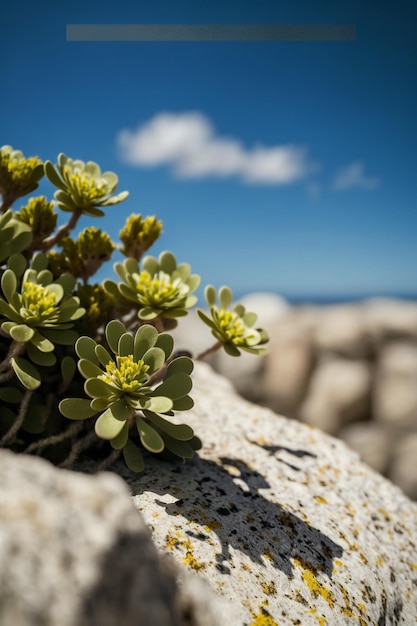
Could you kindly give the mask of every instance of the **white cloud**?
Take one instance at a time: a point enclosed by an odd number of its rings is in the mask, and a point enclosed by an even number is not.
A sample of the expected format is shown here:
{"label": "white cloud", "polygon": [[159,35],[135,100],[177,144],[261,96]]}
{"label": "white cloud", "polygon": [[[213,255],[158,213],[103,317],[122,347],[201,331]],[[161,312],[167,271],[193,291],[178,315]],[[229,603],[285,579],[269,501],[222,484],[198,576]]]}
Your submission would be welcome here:
{"label": "white cloud", "polygon": [[307,158],[305,148],[290,145],[267,147],[261,145],[248,150],[236,139],[218,136],[207,117],[197,112],[179,114],[161,113],[155,116],[148,122],[133,131],[126,129],[119,132],[117,141],[122,159],[134,165],[152,167],[160,165],[169,165],[177,176],[191,178],[210,176],[226,177],[235,175],[249,183],[272,184],[287,184],[306,177],[315,167]]}
{"label": "white cloud", "polygon": [[336,190],[343,190],[354,187],[370,190],[380,186],[380,181],[378,178],[365,175],[364,170],[364,164],[360,162],[355,162],[341,169],[336,174],[333,183],[333,188]]}

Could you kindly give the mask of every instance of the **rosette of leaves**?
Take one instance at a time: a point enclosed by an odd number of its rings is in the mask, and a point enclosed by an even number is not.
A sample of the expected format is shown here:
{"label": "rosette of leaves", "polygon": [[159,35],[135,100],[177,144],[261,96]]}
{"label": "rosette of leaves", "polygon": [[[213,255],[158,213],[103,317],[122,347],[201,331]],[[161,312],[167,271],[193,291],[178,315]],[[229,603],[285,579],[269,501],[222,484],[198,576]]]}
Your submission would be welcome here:
{"label": "rosette of leaves", "polygon": [[33,237],[33,241],[30,250],[41,249],[43,240],[51,234],[55,230],[58,216],[54,209],[54,203],[49,201],[43,196],[28,199],[28,204],[24,206],[16,213],[16,217],[22,222],[30,226]]}
{"label": "rosette of leaves", "polygon": [[217,302],[217,296],[215,288],[210,285],[205,288],[205,297],[210,310],[211,318],[198,308],[197,312],[202,321],[209,326],[214,337],[221,343],[228,354],[232,356],[239,356],[241,350],[258,355],[264,355],[267,351],[263,346],[269,339],[265,330],[253,327],[257,319],[256,313],[246,311],[244,305],[238,304],[231,307],[233,298],[231,289],[223,285],[219,290],[218,294],[219,306]]}
{"label": "rosette of leaves", "polygon": [[15,150],[9,145],[5,145],[0,148],[0,192],[3,197],[3,210],[9,207],[18,198],[34,191],[38,186],[38,181],[44,176],[43,162],[37,157],[32,157],[26,158],[21,151]]}
{"label": "rosette of leaves", "polygon": [[141,269],[136,259],[129,257],[122,263],[115,263],[114,268],[122,282],[116,285],[113,281],[104,281],[104,287],[110,293],[122,295],[126,300],[133,302],[139,310],[137,315],[141,320],[150,321],[158,317],[175,319],[175,318],[187,315],[187,309],[191,307],[197,302],[197,297],[191,294],[199,286],[200,278],[197,274],[192,275],[190,265],[186,263],[177,265],[175,256],[171,253],[165,251],[160,254],[158,259],[151,256],[144,257]]}
{"label": "rosette of leaves", "polygon": [[0,215],[0,263],[6,260],[12,255],[23,251],[32,243],[32,230],[30,226],[17,219],[12,209],[8,209],[6,212]]}
{"label": "rosette of leaves", "polygon": [[82,213],[94,217],[100,217],[104,215],[102,208],[118,204],[128,197],[128,192],[124,191],[112,196],[118,185],[118,178],[116,174],[110,171],[102,173],[99,165],[92,161],[85,162],[71,159],[61,152],[55,167],[50,161],[46,161],[44,165],[46,175],[50,182],[58,188],[54,195],[58,205],[61,210],[74,213]]}
{"label": "rosette of leaves", "polygon": [[53,251],[47,254],[51,264],[51,268],[55,275],[61,270],[69,271],[75,278],[80,278],[85,282],[98,271],[102,264],[110,259],[115,247],[108,234],[94,227],[86,227],[78,236],[76,240],[69,237],[62,238],[60,242],[61,251],[57,253]]}
{"label": "rosette of leaves", "polygon": [[[80,337],[74,347],[79,358],[78,369],[85,379],[84,390],[89,398],[66,398],[60,402],[59,409],[64,416],[70,419],[85,419],[96,416],[95,431],[98,437],[109,441],[114,450],[122,450],[128,468],[138,472],[144,469],[144,460],[140,449],[134,441],[138,439],[144,448],[153,453],[169,452],[177,458],[191,458],[201,443],[187,424],[174,424],[166,418],[176,411],[188,410],[194,403],[188,394],[192,387],[191,374],[194,363],[187,357],[174,358],[168,365],[166,361],[172,352],[173,338],[167,333],[159,334],[155,327],[145,324],[138,329],[133,337],[121,322],[114,320],[107,324],[105,334],[110,351],[87,336]],[[161,383],[161,371],[164,375]]]}
{"label": "rosette of leaves", "polygon": [[24,348],[30,361],[18,356],[11,358],[10,364],[22,384],[28,389],[35,389],[41,385],[41,376],[36,366],[55,366],[56,360],[54,353],[55,345],[73,345],[79,334],[72,329],[75,321],[84,315],[85,309],[79,306],[79,300],[73,293],[75,278],[69,274],[64,274],[54,281],[52,273],[47,269],[47,257],[41,253],[34,256],[30,269],[26,267],[26,261],[22,255],[16,254],[10,257],[7,268],[1,277],[0,317],[4,320],[1,325],[2,331],[11,337],[16,345],[16,353],[24,352],[17,347]]}
{"label": "rosette of leaves", "polygon": [[160,236],[162,229],[162,222],[157,220],[156,216],[149,216],[143,219],[141,214],[132,214],[127,219],[124,227],[119,232],[119,237],[124,246],[117,246],[122,254],[127,257],[131,257],[139,261],[143,255],[155,242]]}
{"label": "rosette of leaves", "polygon": [[100,284],[78,284],[76,294],[80,300],[80,305],[87,311],[81,320],[81,325],[85,332],[92,335],[97,334],[99,327],[104,327],[108,320],[115,317],[114,312],[116,304],[115,298],[111,294],[107,293]]}

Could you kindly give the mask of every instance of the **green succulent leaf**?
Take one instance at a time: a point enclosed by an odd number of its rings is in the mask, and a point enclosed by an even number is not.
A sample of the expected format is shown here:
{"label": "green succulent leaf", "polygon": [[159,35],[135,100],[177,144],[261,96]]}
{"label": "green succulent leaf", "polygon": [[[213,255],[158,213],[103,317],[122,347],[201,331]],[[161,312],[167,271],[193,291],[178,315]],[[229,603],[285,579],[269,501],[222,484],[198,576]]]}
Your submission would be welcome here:
{"label": "green succulent leaf", "polygon": [[11,364],[14,371],[16,375],[24,387],[30,390],[35,390],[40,386],[42,381],[41,376],[39,372],[34,365],[25,359],[21,357],[15,357],[11,359]]}
{"label": "green succulent leaf", "polygon": [[214,287],[215,286],[209,285],[205,287],[205,298],[207,302],[207,303],[210,308],[215,305],[216,301],[216,291]]}
{"label": "green succulent leaf", "polygon": [[142,325],[137,331],[134,338],[134,349],[133,353],[135,361],[137,361],[143,357],[143,356],[149,349],[154,347],[158,339],[158,332],[154,326],[150,325]]}
{"label": "green succulent leaf", "polygon": [[51,341],[38,331],[35,331],[31,339],[31,343],[41,352],[50,353],[48,352],[53,352],[55,347],[53,342]]}
{"label": "green succulent leaf", "polygon": [[62,181],[58,174],[57,174],[53,165],[49,160],[44,163],[44,168],[45,174],[50,182],[56,187],[64,191],[66,190],[66,186]]}
{"label": "green succulent leaf", "polygon": [[168,359],[172,352],[174,347],[174,342],[173,338],[170,334],[166,333],[160,333],[156,341],[155,346],[161,348],[164,352],[165,356],[165,360]]}
{"label": "green succulent leaf", "polygon": [[191,358],[185,356],[175,357],[168,367],[167,378],[174,374],[181,373],[190,375],[194,368],[194,364]]}
{"label": "green succulent leaf", "polygon": [[110,440],[115,438],[121,431],[123,427],[124,422],[115,416],[111,406],[110,406],[100,415],[95,424],[95,431],[98,437],[106,440]]}
{"label": "green succulent leaf", "polygon": [[91,400],[90,405],[90,406],[96,410],[96,412],[101,412],[108,408],[112,401],[111,399],[102,397],[96,397]]}
{"label": "green succulent leaf", "polygon": [[10,330],[10,335],[14,340],[18,342],[25,343],[31,340],[35,333],[34,329],[31,328],[25,324],[18,325],[14,325]]}
{"label": "green succulent leaf", "polygon": [[100,363],[96,355],[95,350],[97,345],[95,341],[91,338],[87,336],[82,336],[76,341],[75,346],[75,350],[77,354],[80,358],[88,359],[93,363],[97,365]]}
{"label": "green succulent leaf", "polygon": [[24,256],[20,253],[16,253],[11,255],[8,260],[7,264],[8,268],[12,270],[17,278],[20,278],[23,274],[26,268],[26,260]]}
{"label": "green succulent leaf", "polygon": [[129,333],[124,333],[120,338],[118,344],[117,355],[124,356],[133,355],[134,349],[134,341],[133,336]]}
{"label": "green succulent leaf", "polygon": [[175,438],[164,432],[163,431],[162,436],[166,448],[175,455],[183,459],[191,459],[194,455],[194,450],[188,441],[183,441]]}
{"label": "green succulent leaf", "polygon": [[189,375],[179,372],[180,373],[175,373],[165,379],[164,382],[155,389],[154,393],[163,396],[167,396],[173,400],[178,399],[188,394],[192,387],[192,381]]}
{"label": "green succulent leaf", "polygon": [[128,439],[123,449],[123,454],[126,464],[130,470],[136,473],[139,473],[143,471],[145,466],[144,460],[142,454],[137,446],[129,439]]}
{"label": "green succulent leaf", "polygon": [[6,269],[1,279],[1,287],[4,294],[9,303],[11,302],[13,296],[16,292],[17,286],[17,281],[15,273],[10,269]]}
{"label": "green succulent leaf", "polygon": [[61,345],[74,345],[79,336],[76,331],[63,329],[42,328],[42,333],[52,342]]}
{"label": "green succulent leaf", "polygon": [[103,374],[102,370],[94,363],[90,360],[86,359],[80,359],[78,362],[78,369],[82,376],[87,379],[92,378],[99,376]]}
{"label": "green succulent leaf", "polygon": [[187,411],[194,407],[194,402],[192,398],[188,395],[181,398],[174,400],[173,407],[172,407],[174,411]]}
{"label": "green succulent leaf", "polygon": [[139,310],[138,314],[139,318],[143,320],[148,321],[155,319],[159,315],[161,311],[159,311],[153,308],[149,307],[144,307]]}
{"label": "green succulent leaf", "polygon": [[127,421],[123,426],[122,430],[120,432],[117,436],[110,440],[110,443],[113,448],[117,450],[124,448],[128,440],[129,431],[129,427]]}
{"label": "green succulent leaf", "polygon": [[67,385],[71,382],[74,376],[76,369],[76,364],[74,359],[71,356],[67,355],[61,360],[61,374],[63,382]]}
{"label": "green succulent leaf", "polygon": [[0,298],[0,315],[15,323],[19,323],[22,321],[21,318],[16,312],[10,305]]}
{"label": "green succulent leaf", "polygon": [[97,410],[96,410],[90,406],[90,401],[86,399],[78,398],[67,398],[62,400],[59,404],[59,410],[63,416],[73,420],[81,420],[89,418],[97,414]]}
{"label": "green succulent leaf", "polygon": [[27,355],[34,364],[37,365],[47,367],[55,365],[57,360],[55,354],[52,352],[45,352],[41,351],[32,343],[28,343],[26,349]]}
{"label": "green succulent leaf", "polygon": [[146,351],[142,358],[145,364],[149,366],[149,372],[153,373],[158,370],[162,367],[165,361],[165,353],[161,348],[153,347]]}
{"label": "green succulent leaf", "polygon": [[93,398],[98,397],[108,398],[114,395],[114,391],[102,380],[95,378],[90,378],[85,381],[84,388],[86,394]]}
{"label": "green succulent leaf", "polygon": [[110,363],[113,359],[109,353],[104,347],[103,345],[99,344],[97,344],[95,348],[95,354],[99,362],[102,366],[106,367],[106,365]]}
{"label": "green succulent leaf", "polygon": [[110,408],[114,417],[119,420],[125,421],[129,418],[130,414],[130,408],[126,404],[126,403],[123,399],[119,399],[111,404]]}
{"label": "green succulent leaf", "polygon": [[184,441],[189,441],[194,436],[194,432],[192,428],[185,424],[174,424],[153,412],[145,410],[143,412],[145,416],[153,422],[158,428],[171,436],[176,439]]}
{"label": "green succulent leaf", "polygon": [[226,286],[222,286],[219,291],[219,296],[220,304],[223,309],[227,309],[230,305],[232,302],[232,298],[233,300],[231,289]]}
{"label": "green succulent leaf", "polygon": [[15,387],[0,387],[0,400],[7,403],[14,404],[18,404],[23,400],[23,395],[21,391]]}
{"label": "green succulent leaf", "polygon": [[105,333],[108,344],[112,351],[117,355],[118,343],[120,338],[125,332],[126,334],[126,329],[124,325],[120,321],[116,320],[112,320],[107,324]]}
{"label": "green succulent leaf", "polygon": [[225,343],[224,346],[225,351],[231,356],[236,357],[240,356],[240,350],[230,343]]}
{"label": "green succulent leaf", "polygon": [[152,452],[157,453],[161,452],[164,448],[164,442],[161,436],[156,432],[154,428],[146,422],[139,416],[136,416],[136,422],[137,428],[140,438],[142,445],[147,449]]}
{"label": "green succulent leaf", "polygon": [[151,411],[159,413],[165,413],[171,410],[173,405],[173,401],[169,398],[164,396],[151,396],[146,399],[146,406],[143,407]]}

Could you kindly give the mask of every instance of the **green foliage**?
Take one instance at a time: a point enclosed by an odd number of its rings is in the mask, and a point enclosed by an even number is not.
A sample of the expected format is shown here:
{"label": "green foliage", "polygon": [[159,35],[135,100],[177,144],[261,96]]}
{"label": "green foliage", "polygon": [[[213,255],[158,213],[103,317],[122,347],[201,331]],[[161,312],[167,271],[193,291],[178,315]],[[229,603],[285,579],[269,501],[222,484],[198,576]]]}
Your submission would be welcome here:
{"label": "green foliage", "polygon": [[140,320],[149,321],[159,318],[172,319],[186,315],[188,309],[196,303],[198,299],[191,293],[199,287],[200,279],[199,275],[191,275],[191,267],[185,263],[177,265],[175,257],[171,252],[162,252],[158,259],[148,256],[143,259],[141,268],[135,258],[128,257],[123,263],[115,263],[114,268],[121,281],[117,285],[112,281],[106,280],[103,285],[107,291],[116,295],[120,295],[128,301],[133,302]]}
{"label": "green foliage", "polygon": [[213,286],[210,285],[205,288],[205,296],[211,314],[211,318],[206,315],[203,311],[199,310],[197,312],[202,321],[209,326],[214,337],[221,343],[228,354],[232,356],[240,356],[240,349],[253,354],[261,355],[266,353],[266,349],[262,346],[268,341],[268,336],[265,330],[252,328],[258,319],[256,313],[246,311],[244,306],[240,304],[236,304],[231,308],[233,296],[231,291],[228,287],[224,286],[220,288],[218,293],[219,307],[216,302],[217,298],[216,292]]}
{"label": "green foliage", "polygon": [[[142,255],[161,235],[162,225],[154,216],[130,215],[120,233],[121,246],[114,243],[107,234],[90,225],[75,237],[71,236],[81,216],[101,217],[104,209],[127,199],[127,191],[115,195],[119,178],[112,172],[102,172],[96,163],[73,160],[61,153],[55,166],[49,160],[44,164],[36,157],[27,158],[7,145],[0,150],[0,192],[2,196],[0,211],[0,446],[7,446],[18,452],[41,454],[63,467],[70,467],[80,453],[87,450],[102,467],[121,454],[130,469],[142,472],[148,452],[173,459],[190,459],[202,444],[190,426],[177,422],[176,413],[192,409],[192,359],[175,354],[173,337],[168,333],[198,300],[194,294],[201,280],[186,263],[178,264],[172,252],[162,252],[158,258]],[[216,306],[216,292],[212,286],[205,291],[212,318],[199,310],[199,315],[210,327],[218,343],[196,359],[220,347],[236,357],[243,350],[262,355],[267,337],[265,331],[253,328],[257,316],[238,305],[229,310],[232,298],[230,290],[224,287],[219,291],[220,306]],[[114,266],[118,281],[106,280],[101,284],[89,282],[103,263],[109,260],[116,245],[126,258]],[[19,211],[10,207],[17,199],[35,190],[43,173],[57,189],[51,202],[43,196],[29,198]],[[67,223],[57,228],[56,207],[70,214]]]}
{"label": "green foliage", "polygon": [[5,145],[0,150],[0,193],[3,198],[3,208],[7,208],[13,204],[15,200],[32,192],[38,187],[38,181],[44,176],[44,169],[41,160],[37,157],[25,158],[21,151],[15,150],[10,145]]}
{"label": "green foliage", "polygon": [[127,219],[124,228],[120,230],[119,237],[124,246],[119,246],[120,251],[127,257],[131,257],[139,261],[143,255],[159,237],[162,231],[162,222],[157,220],[155,216],[143,218],[140,214],[136,215],[132,214]]}

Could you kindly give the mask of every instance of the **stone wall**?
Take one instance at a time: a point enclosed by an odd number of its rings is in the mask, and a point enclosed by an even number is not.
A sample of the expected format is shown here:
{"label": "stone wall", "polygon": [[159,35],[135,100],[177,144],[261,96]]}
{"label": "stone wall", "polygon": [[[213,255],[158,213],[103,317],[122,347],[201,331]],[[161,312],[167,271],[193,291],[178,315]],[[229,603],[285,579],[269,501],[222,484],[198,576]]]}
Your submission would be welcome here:
{"label": "stone wall", "polygon": [[[247,354],[236,360],[223,353],[217,353],[211,362],[214,368],[232,381],[236,389],[247,399],[269,407],[278,413],[308,423],[342,439],[358,452],[366,463],[395,482],[413,499],[417,499],[417,473],[415,460],[417,456],[417,303],[402,300],[372,299],[357,303],[327,306],[289,306],[280,298],[271,294],[253,294],[241,301],[259,314],[259,322],[270,334],[269,354],[261,359]],[[210,335],[195,318],[191,317],[177,332],[177,340],[182,347],[188,347],[195,352],[211,343]]]}

